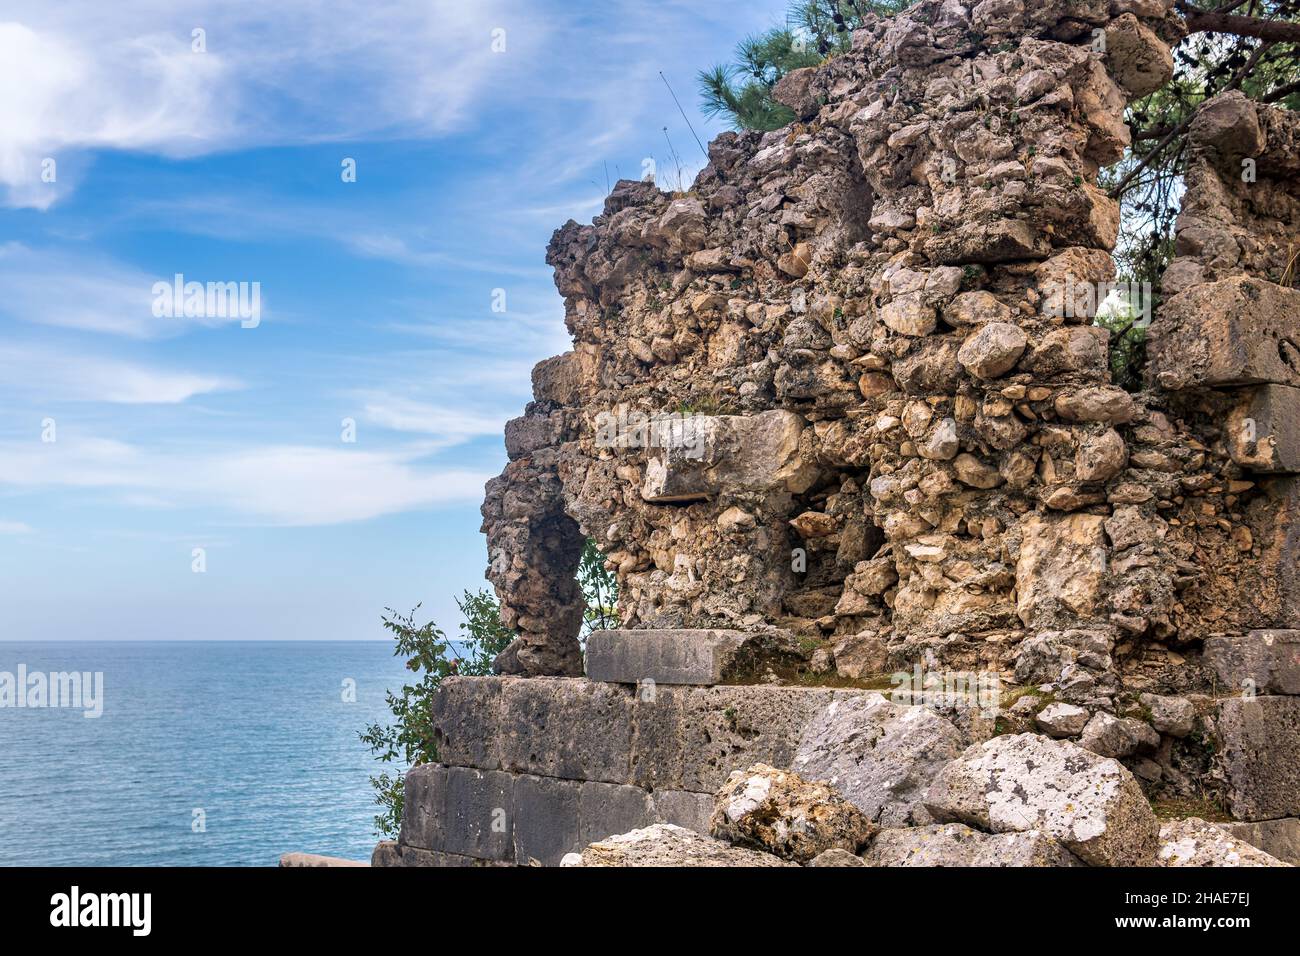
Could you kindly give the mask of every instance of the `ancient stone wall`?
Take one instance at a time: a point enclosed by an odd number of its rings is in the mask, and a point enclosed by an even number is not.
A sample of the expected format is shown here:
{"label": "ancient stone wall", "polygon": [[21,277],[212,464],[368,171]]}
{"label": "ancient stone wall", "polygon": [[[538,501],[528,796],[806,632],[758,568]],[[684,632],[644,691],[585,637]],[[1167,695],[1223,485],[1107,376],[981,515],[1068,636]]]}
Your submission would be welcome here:
{"label": "ancient stone wall", "polygon": [[[545,843],[547,859],[572,848],[611,800],[641,822],[683,822],[658,806],[660,789],[693,807],[748,758],[789,767],[796,739],[815,750],[837,736],[826,691],[756,685],[814,679],[864,687],[892,670],[978,668],[1028,692],[993,720],[950,714],[962,747],[1021,729],[1075,740],[1093,753],[1125,762],[1152,798],[1214,798],[1241,820],[1273,823],[1300,815],[1300,686],[1296,682],[1300,531],[1300,291],[1296,290],[1300,153],[1294,116],[1230,93],[1205,105],[1191,128],[1186,197],[1150,343],[1149,385],[1134,395],[1111,382],[1108,332],[1093,321],[1112,280],[1120,210],[1097,181],[1129,144],[1125,105],[1166,83],[1183,26],[1166,0],[927,0],[855,33],[852,53],[785,77],[775,93],[799,118],[784,131],[720,135],[690,191],[670,194],[647,182],[619,182],[592,225],[565,224],[548,248],[575,348],[534,370],[534,402],[506,428],[508,468],[489,484],[483,511],[492,580],[517,639],[497,663],[502,674],[575,678],[584,668],[577,639],[583,600],[572,579],[584,536],[593,536],[619,577],[622,627],[593,647],[589,681],[489,679],[476,686],[499,709],[483,711],[460,683],[444,697],[445,764],[414,779],[448,789],[472,767],[474,799],[495,786],[517,809],[550,801],[574,833]],[[674,688],[647,710],[628,684],[716,684],[747,635],[761,635],[772,667],[751,659],[750,686]],[[578,727],[618,746],[619,773],[558,764],[580,749]],[[470,858],[534,858],[528,838]],[[497,752],[461,752],[461,740],[504,735]],[[422,831],[410,850],[459,852]],[[590,695],[628,713],[606,726]],[[786,735],[780,747],[763,745],[767,718]],[[848,798],[882,821],[880,806],[860,794]],[[548,699],[528,714],[501,700]],[[449,813],[464,800],[415,798]],[[928,824],[909,811],[886,827]],[[667,765],[663,782],[638,776]]]}

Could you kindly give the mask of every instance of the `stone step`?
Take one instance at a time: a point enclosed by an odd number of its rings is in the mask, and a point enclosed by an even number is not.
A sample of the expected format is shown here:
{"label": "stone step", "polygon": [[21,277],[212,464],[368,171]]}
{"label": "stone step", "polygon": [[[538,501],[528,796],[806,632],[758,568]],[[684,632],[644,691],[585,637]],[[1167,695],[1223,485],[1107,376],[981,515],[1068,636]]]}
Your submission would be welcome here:
{"label": "stone step", "polygon": [[375,865],[440,866],[543,863],[550,866],[597,839],[658,823],[670,823],[699,831],[706,828],[714,794],[732,770],[759,762],[788,767],[807,728],[834,703],[876,691],[747,685],[716,686],[630,685],[566,678],[463,677],[444,680],[434,700],[432,719],[440,763],[415,768],[407,775],[401,838],[396,844],[376,850]]}
{"label": "stone step", "polygon": [[658,823],[670,823],[704,832],[713,801],[711,794],[666,790],[652,792],[640,787],[432,764],[416,767],[407,774],[401,835],[395,847],[376,865],[441,866],[503,864],[556,866],[563,856],[609,836]]}
{"label": "stone step", "polygon": [[575,780],[634,785],[645,788],[715,792],[732,769],[758,762],[787,767],[805,727],[835,701],[878,692],[867,690],[754,685],[636,687],[571,678],[459,677],[444,681],[431,707],[431,723],[440,761],[450,765]]}
{"label": "stone step", "polygon": [[588,680],[612,683],[640,684],[647,681],[657,684],[684,685],[715,685],[721,682],[725,671],[746,641],[754,635],[734,630],[700,629],[626,630],[612,629],[592,632],[587,640],[585,664]]}

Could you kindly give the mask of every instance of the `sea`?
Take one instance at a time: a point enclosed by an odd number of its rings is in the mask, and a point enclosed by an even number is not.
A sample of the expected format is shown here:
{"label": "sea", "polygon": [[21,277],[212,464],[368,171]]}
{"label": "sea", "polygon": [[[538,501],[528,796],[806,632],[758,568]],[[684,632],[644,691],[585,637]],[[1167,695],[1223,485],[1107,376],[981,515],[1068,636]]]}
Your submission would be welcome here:
{"label": "sea", "polygon": [[[78,697],[66,683],[62,703],[74,699],[81,707],[0,706],[0,866],[274,866],[283,852],[300,851],[367,860],[377,840],[371,775],[382,769],[403,770],[377,762],[357,734],[373,722],[387,722],[386,692],[397,691],[412,677],[385,641],[362,642],[0,642],[0,692],[7,672],[15,682],[22,667],[32,688],[32,674],[71,673],[89,675]],[[30,691],[22,703],[42,701]]]}

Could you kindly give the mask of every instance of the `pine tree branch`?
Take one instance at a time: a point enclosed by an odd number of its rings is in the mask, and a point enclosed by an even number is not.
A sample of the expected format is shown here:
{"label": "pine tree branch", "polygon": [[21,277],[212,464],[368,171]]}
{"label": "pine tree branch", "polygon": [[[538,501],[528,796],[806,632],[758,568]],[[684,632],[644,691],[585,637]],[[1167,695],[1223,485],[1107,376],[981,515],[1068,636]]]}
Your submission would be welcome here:
{"label": "pine tree branch", "polygon": [[1179,3],[1178,7],[1183,14],[1189,33],[1223,33],[1275,42],[1300,42],[1300,23],[1282,20],[1273,20],[1214,11],[1205,11],[1186,3]]}

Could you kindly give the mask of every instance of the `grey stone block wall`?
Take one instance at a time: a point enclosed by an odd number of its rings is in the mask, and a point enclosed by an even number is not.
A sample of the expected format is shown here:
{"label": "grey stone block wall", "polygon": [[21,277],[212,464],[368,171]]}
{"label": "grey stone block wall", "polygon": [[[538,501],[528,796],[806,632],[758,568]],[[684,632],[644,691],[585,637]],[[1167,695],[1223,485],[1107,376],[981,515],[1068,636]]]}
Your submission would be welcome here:
{"label": "grey stone block wall", "polygon": [[408,773],[400,840],[377,848],[374,865],[425,866],[512,864],[557,865],[562,857],[604,837],[661,822],[706,832],[715,792],[733,770],[761,762],[788,767],[805,726],[837,697],[874,693],[868,691],[756,686],[634,688],[574,678],[452,678],[443,683],[433,708],[440,763],[416,767]]}

